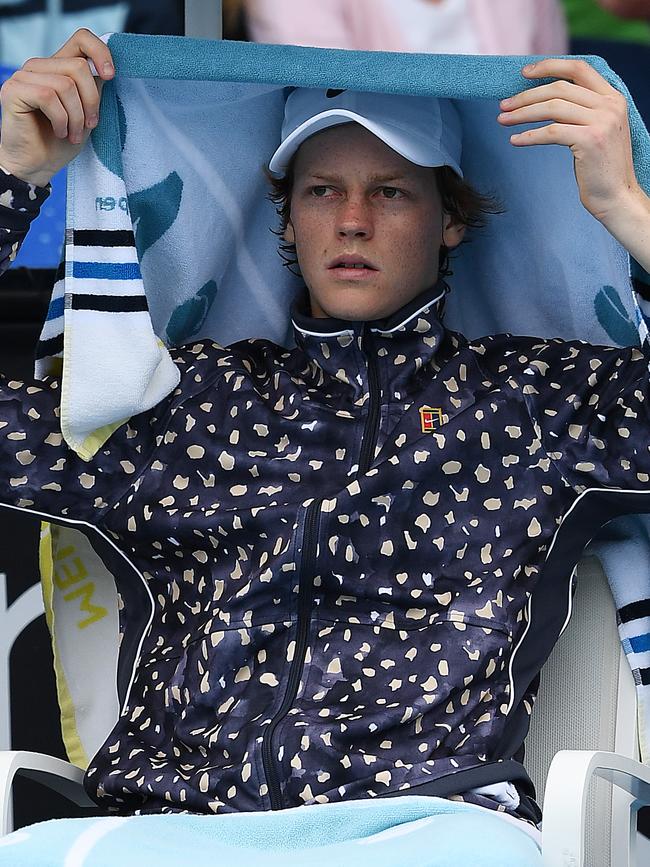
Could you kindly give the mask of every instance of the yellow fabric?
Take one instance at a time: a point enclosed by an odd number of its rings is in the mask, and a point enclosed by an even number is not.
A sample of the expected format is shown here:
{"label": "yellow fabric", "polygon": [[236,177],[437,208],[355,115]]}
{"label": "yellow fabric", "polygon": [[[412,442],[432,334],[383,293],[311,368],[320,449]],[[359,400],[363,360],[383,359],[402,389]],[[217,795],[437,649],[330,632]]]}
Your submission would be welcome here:
{"label": "yellow fabric", "polygon": [[57,649],[53,605],[54,583],[54,563],[51,524],[42,522],[39,552],[40,569],[46,618],[51,637],[58,699],[61,719],[62,735],[69,761],[83,769],[88,768],[89,760],[83,748],[78,732],[74,705],[68,687]]}
{"label": "yellow fabric", "polygon": [[81,442],[76,444],[69,443],[74,450],[83,460],[90,461],[115,431],[125,423],[127,419],[123,420],[98,429]]}

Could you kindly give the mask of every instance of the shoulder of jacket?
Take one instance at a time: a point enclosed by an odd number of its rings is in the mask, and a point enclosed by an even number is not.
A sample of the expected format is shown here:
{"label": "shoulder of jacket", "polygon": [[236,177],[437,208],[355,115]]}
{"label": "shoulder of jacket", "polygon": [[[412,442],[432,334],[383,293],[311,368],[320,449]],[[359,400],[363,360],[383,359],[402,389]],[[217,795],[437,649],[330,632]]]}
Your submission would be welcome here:
{"label": "shoulder of jacket", "polygon": [[510,333],[500,333],[481,337],[469,342],[468,350],[474,354],[477,364],[492,376],[507,376],[529,367],[532,361],[543,359],[547,364],[552,364],[555,359],[560,359],[572,344],[559,338],[548,338],[514,335]]}
{"label": "shoulder of jacket", "polygon": [[241,341],[225,346],[211,340],[203,340],[170,349],[170,355],[182,374],[180,387],[184,389],[182,384],[193,381],[206,383],[229,373],[239,372],[245,375],[250,374],[257,376],[271,375],[283,367],[286,360],[290,355],[290,351],[268,340],[255,338]]}
{"label": "shoulder of jacket", "polygon": [[616,347],[591,343],[580,340],[566,340],[562,338],[545,338],[530,336],[517,336],[507,333],[503,333],[480,338],[469,343],[468,348],[475,356],[477,362],[482,369],[492,375],[506,376],[525,371],[530,374],[536,370],[545,375],[548,370],[559,371],[582,366],[593,370],[602,365],[612,365],[619,366],[643,360],[645,356],[639,347]]}

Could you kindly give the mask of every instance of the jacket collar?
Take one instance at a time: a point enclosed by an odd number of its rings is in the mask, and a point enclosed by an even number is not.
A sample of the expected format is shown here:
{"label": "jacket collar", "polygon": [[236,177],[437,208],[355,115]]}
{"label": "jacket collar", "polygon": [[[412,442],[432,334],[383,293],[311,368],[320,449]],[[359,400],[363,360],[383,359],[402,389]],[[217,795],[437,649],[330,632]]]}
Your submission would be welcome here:
{"label": "jacket collar", "polygon": [[292,307],[292,321],[296,343],[317,371],[320,382],[325,378],[332,378],[351,387],[354,393],[354,399],[358,399],[367,388],[366,353],[371,352],[378,360],[383,373],[381,386],[388,388],[397,399],[403,398],[415,388],[420,371],[432,365],[438,370],[437,358],[446,333],[441,318],[448,286],[441,280],[385,319],[363,322],[329,318],[315,318],[310,315],[307,292]]}

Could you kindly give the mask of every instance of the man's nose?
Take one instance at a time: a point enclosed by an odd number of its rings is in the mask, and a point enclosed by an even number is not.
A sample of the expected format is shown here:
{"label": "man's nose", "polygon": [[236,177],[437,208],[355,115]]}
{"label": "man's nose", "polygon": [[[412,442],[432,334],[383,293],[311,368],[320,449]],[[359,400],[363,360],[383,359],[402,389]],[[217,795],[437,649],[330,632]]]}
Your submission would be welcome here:
{"label": "man's nose", "polygon": [[342,206],[339,215],[337,233],[340,238],[353,237],[365,239],[370,238],[373,233],[373,223],[370,205],[365,201],[358,199],[348,199]]}

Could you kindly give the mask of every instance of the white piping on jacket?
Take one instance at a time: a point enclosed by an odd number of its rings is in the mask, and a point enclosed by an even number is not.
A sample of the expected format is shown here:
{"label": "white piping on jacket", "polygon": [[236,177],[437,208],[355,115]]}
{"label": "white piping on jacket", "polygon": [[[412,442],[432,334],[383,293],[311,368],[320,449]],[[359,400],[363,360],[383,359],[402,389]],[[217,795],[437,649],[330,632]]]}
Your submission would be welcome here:
{"label": "white piping on jacket", "polygon": [[[546,563],[552,551],[560,531],[574,509],[586,495],[594,493],[616,493],[637,495],[650,495],[650,491],[639,491],[632,489],[606,488],[590,488],[579,495],[563,518],[554,535],[544,562]],[[533,596],[531,595],[526,606],[527,625],[510,658],[509,675],[510,699],[506,711],[506,717],[512,710],[515,703],[515,688],[513,671],[515,658],[527,635],[532,621],[532,606]],[[572,612],[572,602],[571,589],[573,577],[576,572],[577,566],[572,571],[569,581],[568,593],[567,614],[561,631],[558,636],[562,634],[568,625]]]}
{"label": "white piping on jacket", "polygon": [[[429,301],[407,318],[390,329],[371,328],[372,333],[388,334],[393,333],[403,327],[424,311],[442,299],[446,293],[446,289],[437,297]],[[297,331],[307,336],[320,337],[337,337],[345,335],[354,335],[354,329],[347,329],[336,332],[317,332],[308,330],[301,327],[292,319],[292,324]]]}
{"label": "white piping on jacket", "polygon": [[128,703],[136,672],[140,658],[145,637],[149,630],[153,621],[155,606],[153,596],[145,578],[123,551],[103,532],[95,525],[89,522],[78,519],[64,518],[58,515],[51,515],[47,513],[25,507],[20,507],[5,503],[0,503],[0,508],[13,509],[22,513],[28,513],[55,523],[89,527],[111,545],[114,549],[129,565],[141,580],[151,603],[150,615],[145,627],[142,631],[128,686],[123,703],[120,707],[120,716]]}

